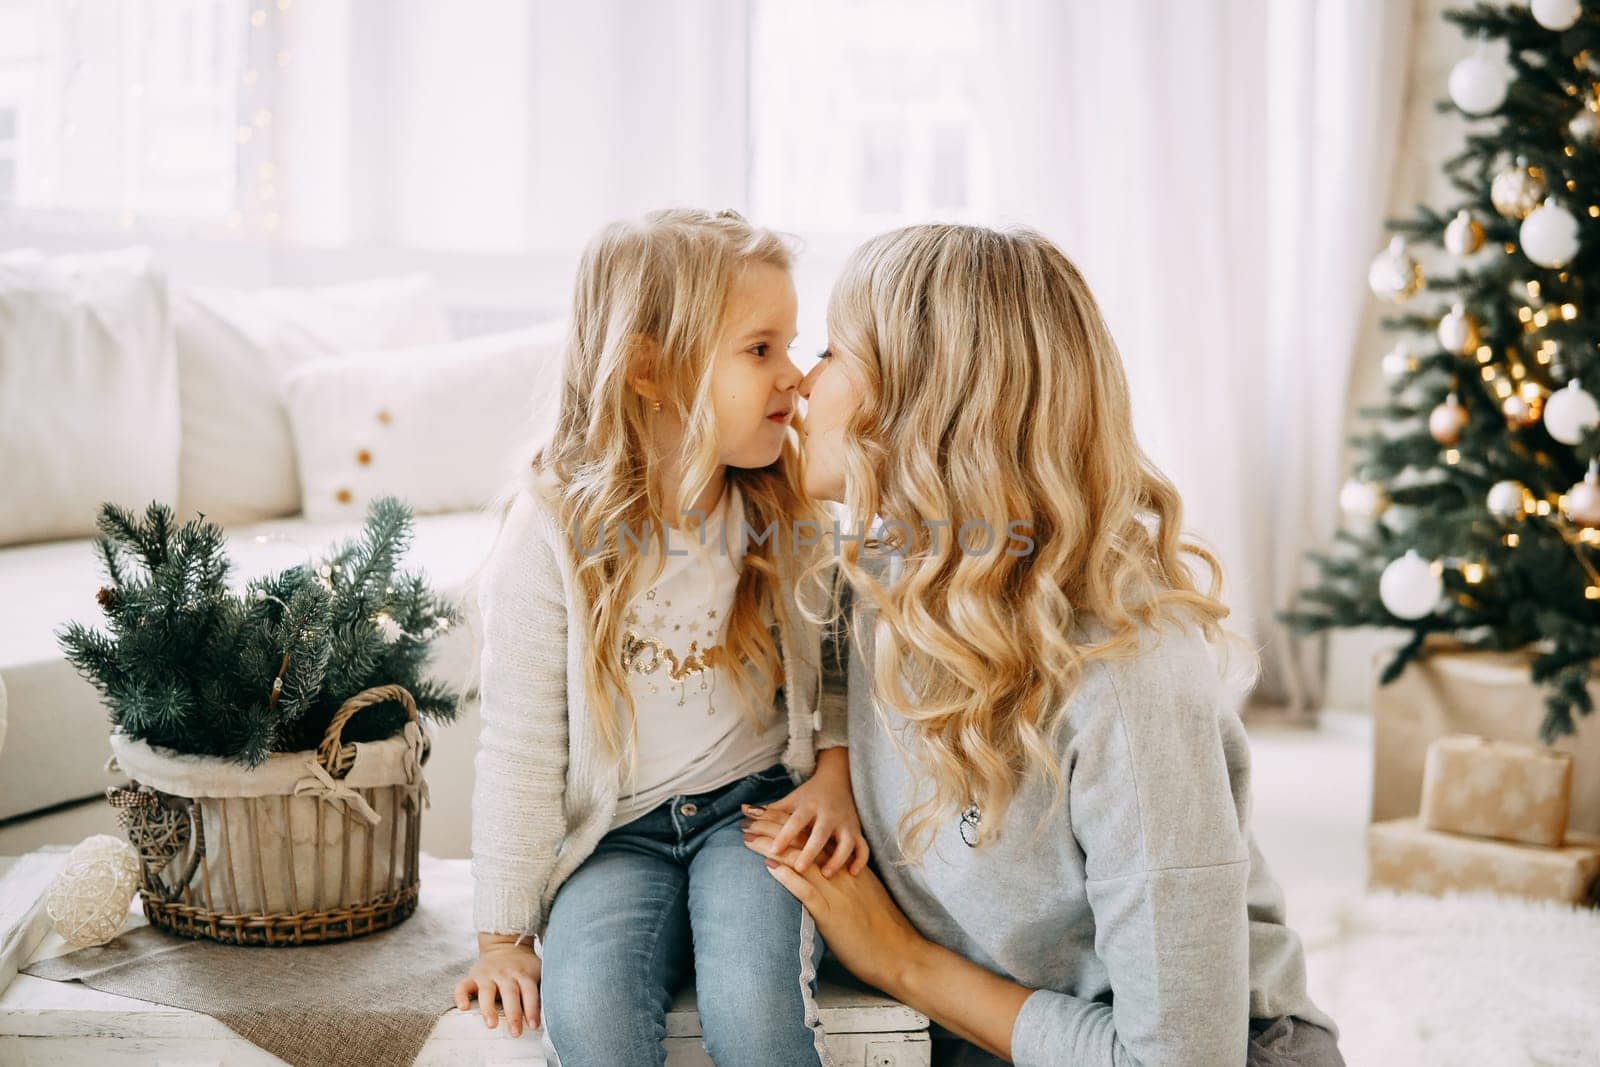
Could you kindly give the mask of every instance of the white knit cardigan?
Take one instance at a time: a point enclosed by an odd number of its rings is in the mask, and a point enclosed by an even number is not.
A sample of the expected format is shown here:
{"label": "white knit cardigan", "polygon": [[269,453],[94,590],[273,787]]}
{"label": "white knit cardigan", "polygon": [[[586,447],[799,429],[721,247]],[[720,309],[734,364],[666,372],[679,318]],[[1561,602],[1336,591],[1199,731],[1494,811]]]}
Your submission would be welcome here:
{"label": "white knit cardigan", "polygon": [[[482,638],[480,685],[482,727],[475,762],[471,834],[475,924],[478,932],[543,935],[551,904],[564,880],[591,854],[613,819],[620,786],[618,768],[604,756],[585,701],[584,667],[589,651],[585,627],[568,625],[590,610],[574,580],[575,553],[548,497],[531,481],[515,497],[478,585]],[[845,745],[847,710],[843,692],[821,693],[820,632],[791,605],[789,628],[779,630],[789,739],[781,760],[797,783],[813,773],[817,749]],[[778,566],[792,596],[795,567]]]}

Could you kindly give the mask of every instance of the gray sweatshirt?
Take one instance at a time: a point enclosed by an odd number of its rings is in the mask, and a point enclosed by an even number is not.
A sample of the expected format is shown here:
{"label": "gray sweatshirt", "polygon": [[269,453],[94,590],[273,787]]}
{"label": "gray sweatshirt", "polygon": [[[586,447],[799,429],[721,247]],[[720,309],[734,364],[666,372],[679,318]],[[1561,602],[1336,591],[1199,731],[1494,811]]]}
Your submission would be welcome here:
{"label": "gray sweatshirt", "polygon": [[[1171,627],[1146,632],[1141,653],[1133,659],[1094,662],[1065,710],[1058,746],[1068,791],[1060,807],[1050,813],[1051,787],[1041,776],[1024,781],[1002,818],[979,812],[945,817],[920,865],[899,867],[895,831],[901,817],[924,795],[885,731],[905,726],[890,710],[881,724],[868,683],[874,618],[864,609],[861,629],[850,633],[848,684],[852,785],[875,868],[912,923],[929,939],[1036,992],[1027,999],[1011,1032],[1014,1062],[1020,1065],[1241,1065],[1246,1059],[1250,1020],[1290,1015],[1338,1032],[1307,996],[1302,944],[1285,922],[1284,898],[1249,834],[1249,747],[1241,721],[1224,704],[1213,654],[1198,632]],[[974,830],[973,815],[997,840],[973,848]],[[959,1062],[995,1062],[961,1042]],[[1104,628],[1090,621],[1083,636],[1101,637]]]}

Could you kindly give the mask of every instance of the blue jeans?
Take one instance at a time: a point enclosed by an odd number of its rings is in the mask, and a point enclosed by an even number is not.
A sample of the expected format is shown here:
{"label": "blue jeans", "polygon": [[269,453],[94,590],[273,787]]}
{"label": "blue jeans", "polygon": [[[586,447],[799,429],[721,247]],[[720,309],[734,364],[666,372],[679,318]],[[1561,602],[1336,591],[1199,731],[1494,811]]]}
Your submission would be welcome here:
{"label": "blue jeans", "polygon": [[828,1063],[815,998],[817,968],[824,946],[809,915],[765,869],[762,857],[743,846],[740,805],[768,803],[788,793],[793,785],[781,763],[706,794],[675,797],[635,820],[609,832],[557,892],[544,936],[541,994],[544,1027],[563,1067],[627,1067],[664,1064],[665,1014],[692,958],[699,1016],[706,1049],[717,1065],[779,1067]]}

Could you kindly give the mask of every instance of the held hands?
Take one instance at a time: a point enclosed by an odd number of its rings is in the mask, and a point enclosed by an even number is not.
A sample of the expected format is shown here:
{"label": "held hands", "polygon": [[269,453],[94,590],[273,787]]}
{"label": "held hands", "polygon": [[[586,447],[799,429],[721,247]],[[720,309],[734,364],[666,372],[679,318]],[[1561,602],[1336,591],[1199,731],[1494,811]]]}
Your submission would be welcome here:
{"label": "held hands", "polygon": [[524,1024],[537,1029],[541,1022],[540,997],[541,960],[534,951],[532,944],[515,945],[508,937],[502,940],[497,935],[479,934],[480,958],[454,989],[456,1007],[464,1012],[470,1010],[471,997],[476,993],[486,1026],[492,1030],[497,1024],[496,997],[505,1013],[510,1036],[520,1037]]}
{"label": "held hands", "polygon": [[848,866],[850,874],[859,874],[867,865],[870,853],[860,826],[850,783],[847,748],[827,748],[818,754],[817,767],[812,777],[782,798],[764,806],[741,805],[747,819],[761,820],[760,825],[772,827],[767,855],[778,855],[797,845],[795,870],[804,872],[815,863],[825,847],[831,846],[821,875],[827,879]]}
{"label": "held hands", "polygon": [[895,904],[874,872],[862,862],[847,877],[829,878],[828,867],[836,867],[832,849],[823,856],[824,866],[807,865],[802,872],[803,851],[797,848],[776,849],[777,835],[786,824],[770,815],[752,819],[744,830],[746,847],[764,856],[768,872],[804,906],[831,950],[848,970],[870,985],[896,996],[928,943]]}

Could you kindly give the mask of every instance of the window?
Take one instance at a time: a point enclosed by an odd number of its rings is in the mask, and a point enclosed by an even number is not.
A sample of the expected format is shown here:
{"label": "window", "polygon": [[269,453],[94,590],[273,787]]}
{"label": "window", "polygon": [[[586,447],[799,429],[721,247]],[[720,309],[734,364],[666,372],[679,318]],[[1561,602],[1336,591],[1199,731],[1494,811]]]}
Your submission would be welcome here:
{"label": "window", "polygon": [[238,194],[238,149],[251,135],[240,121],[248,9],[241,0],[0,0],[0,201],[20,207],[80,212],[126,218],[136,214],[168,218],[223,219],[234,209]]}
{"label": "window", "polygon": [[810,235],[862,236],[915,219],[967,220],[983,217],[991,205],[978,85],[985,57],[986,15],[977,0],[824,0],[800,5],[780,0],[757,0],[754,10],[751,98],[753,151],[752,208],[759,220]]}

